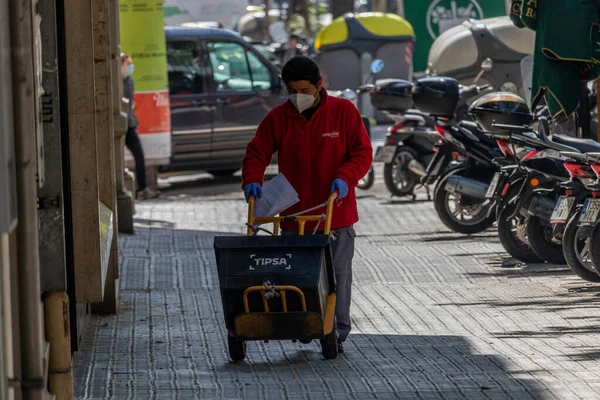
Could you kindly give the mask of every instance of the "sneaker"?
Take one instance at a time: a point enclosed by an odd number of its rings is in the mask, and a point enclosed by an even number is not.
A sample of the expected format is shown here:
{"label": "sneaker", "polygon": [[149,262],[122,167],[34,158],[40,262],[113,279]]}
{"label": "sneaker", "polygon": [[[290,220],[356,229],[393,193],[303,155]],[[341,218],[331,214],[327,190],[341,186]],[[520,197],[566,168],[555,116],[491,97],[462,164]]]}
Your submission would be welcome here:
{"label": "sneaker", "polygon": [[344,348],[343,343],[339,338],[338,341],[338,353],[340,354],[344,353]]}
{"label": "sneaker", "polygon": [[153,199],[159,196],[161,192],[153,190],[149,188],[145,188],[144,190],[138,192],[137,197],[138,200],[148,200]]}

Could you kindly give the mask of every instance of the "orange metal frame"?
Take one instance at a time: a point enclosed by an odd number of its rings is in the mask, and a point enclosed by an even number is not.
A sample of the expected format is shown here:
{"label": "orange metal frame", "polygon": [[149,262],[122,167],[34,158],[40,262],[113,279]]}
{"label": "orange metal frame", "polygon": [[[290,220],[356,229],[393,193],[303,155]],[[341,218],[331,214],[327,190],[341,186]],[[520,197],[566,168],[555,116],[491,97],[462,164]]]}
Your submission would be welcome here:
{"label": "orange metal frame", "polygon": [[[312,215],[289,217],[284,216],[268,217],[254,217],[255,201],[254,197],[250,197],[248,211],[248,222],[249,226],[247,232],[247,236],[254,236],[255,234],[251,227],[257,224],[265,224],[272,223],[274,227],[274,234],[279,235],[280,226],[283,221],[290,222],[297,222],[299,226],[298,231],[299,235],[304,235],[304,232],[306,223],[310,221],[315,222],[323,220],[321,215]],[[330,195],[327,201],[326,208],[324,234],[328,235],[331,230],[332,215],[334,202],[337,198],[337,192]]]}
{"label": "orange metal frame", "polygon": [[[307,311],[305,296],[303,292],[298,288],[294,286],[274,286],[274,289],[279,291],[282,301],[283,309],[284,313],[288,311],[287,304],[286,291],[292,291],[298,293],[301,299],[302,311]],[[250,312],[248,299],[248,295],[252,292],[259,291],[261,294],[263,301],[264,312],[270,312],[268,301],[264,298],[265,291],[263,286],[252,286],[245,290],[243,299],[245,312],[248,313]]]}

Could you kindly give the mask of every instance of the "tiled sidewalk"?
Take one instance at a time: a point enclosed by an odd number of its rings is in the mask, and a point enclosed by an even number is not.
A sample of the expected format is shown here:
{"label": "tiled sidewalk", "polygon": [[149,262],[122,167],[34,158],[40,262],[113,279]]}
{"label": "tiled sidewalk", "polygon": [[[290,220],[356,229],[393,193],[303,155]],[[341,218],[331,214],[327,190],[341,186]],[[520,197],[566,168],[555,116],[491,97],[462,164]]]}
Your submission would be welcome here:
{"label": "tiled sidewalk", "polygon": [[521,267],[507,263],[493,231],[469,238],[447,232],[438,220],[430,202],[390,203],[386,198],[368,197],[360,200],[361,222],[358,229],[352,314],[354,327],[344,354],[331,362],[323,360],[317,344],[304,345],[285,342],[249,343],[247,361],[239,364],[229,363],[212,243],[214,235],[242,233],[246,209],[243,202],[227,196],[139,204],[137,234],[121,239],[121,271],[122,305],[119,316],[95,317],[75,361],[76,397],[83,399],[526,399],[562,399],[597,398],[600,391],[600,338],[599,331],[600,305],[597,288],[575,278],[563,267],[542,265]]}

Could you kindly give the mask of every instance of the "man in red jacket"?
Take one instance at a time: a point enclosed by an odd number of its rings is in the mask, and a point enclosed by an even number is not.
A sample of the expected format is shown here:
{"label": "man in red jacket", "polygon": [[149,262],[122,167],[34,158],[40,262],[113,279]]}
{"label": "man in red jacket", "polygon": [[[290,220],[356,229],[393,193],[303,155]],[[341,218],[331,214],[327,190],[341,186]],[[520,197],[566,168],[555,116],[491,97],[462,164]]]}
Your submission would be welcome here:
{"label": "man in red jacket", "polygon": [[[271,161],[274,153],[278,152],[279,171],[284,175],[297,192],[301,201],[281,214],[294,214],[314,207],[325,202],[331,193],[338,192],[338,197],[333,211],[332,228],[332,249],[337,287],[336,319],[339,336],[338,345],[339,351],[343,352],[342,342],[347,338],[351,328],[350,314],[353,254],[355,233],[353,226],[358,220],[357,202],[354,190],[359,180],[367,173],[372,161],[372,147],[360,114],[354,105],[348,100],[329,97],[322,84],[319,68],[310,58],[298,56],[289,60],[282,69],[282,78],[289,94],[289,100],[273,109],[260,124],[254,138],[248,145],[242,168],[243,189],[247,200],[250,195],[260,199],[265,170]],[[283,233],[292,233],[298,229],[296,225],[282,224]],[[306,224],[307,233],[319,228],[314,224]]]}

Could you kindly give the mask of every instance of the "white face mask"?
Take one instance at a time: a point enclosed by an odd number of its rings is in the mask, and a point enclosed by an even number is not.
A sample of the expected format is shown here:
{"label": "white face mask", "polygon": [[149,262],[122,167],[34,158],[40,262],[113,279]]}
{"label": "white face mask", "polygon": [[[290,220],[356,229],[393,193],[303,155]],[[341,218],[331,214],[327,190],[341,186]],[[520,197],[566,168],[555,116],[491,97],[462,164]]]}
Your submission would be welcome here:
{"label": "white face mask", "polygon": [[288,96],[293,105],[297,108],[300,113],[312,107],[315,101],[316,97],[315,95],[298,93]]}

